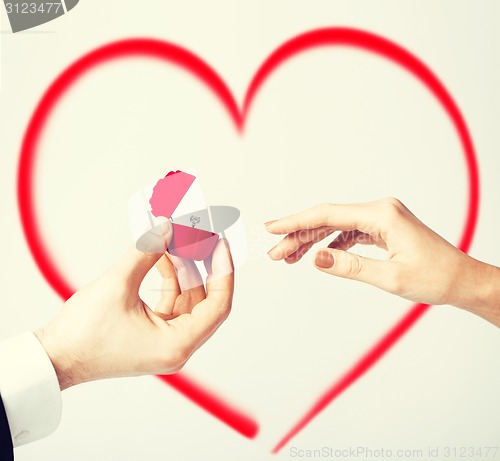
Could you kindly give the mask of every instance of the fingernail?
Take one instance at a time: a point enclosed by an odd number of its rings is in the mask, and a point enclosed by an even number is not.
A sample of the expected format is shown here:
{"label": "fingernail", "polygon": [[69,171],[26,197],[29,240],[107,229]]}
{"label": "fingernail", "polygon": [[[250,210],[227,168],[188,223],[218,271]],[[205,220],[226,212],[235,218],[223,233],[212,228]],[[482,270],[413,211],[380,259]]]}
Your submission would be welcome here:
{"label": "fingernail", "polygon": [[277,246],[276,244],[275,246],[270,249],[267,253],[272,259],[273,257],[273,253],[275,250]]}
{"label": "fingernail", "polygon": [[315,264],[319,267],[324,268],[330,268],[334,265],[334,260],[333,256],[330,252],[326,251],[319,251],[316,256],[315,260]]}
{"label": "fingernail", "polygon": [[270,221],[269,221],[263,224],[266,226],[266,227],[272,224],[278,220],[272,220]]}

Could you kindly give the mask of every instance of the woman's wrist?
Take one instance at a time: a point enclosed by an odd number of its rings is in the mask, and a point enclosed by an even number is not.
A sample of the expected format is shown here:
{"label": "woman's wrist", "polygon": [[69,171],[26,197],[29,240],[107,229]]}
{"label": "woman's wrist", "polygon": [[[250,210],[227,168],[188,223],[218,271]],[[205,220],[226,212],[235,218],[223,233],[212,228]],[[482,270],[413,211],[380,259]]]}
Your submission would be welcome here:
{"label": "woman's wrist", "polygon": [[467,255],[468,260],[465,266],[460,271],[461,275],[457,279],[457,292],[461,294],[451,301],[450,304],[469,311],[484,318],[500,328],[500,268],[477,260]]}

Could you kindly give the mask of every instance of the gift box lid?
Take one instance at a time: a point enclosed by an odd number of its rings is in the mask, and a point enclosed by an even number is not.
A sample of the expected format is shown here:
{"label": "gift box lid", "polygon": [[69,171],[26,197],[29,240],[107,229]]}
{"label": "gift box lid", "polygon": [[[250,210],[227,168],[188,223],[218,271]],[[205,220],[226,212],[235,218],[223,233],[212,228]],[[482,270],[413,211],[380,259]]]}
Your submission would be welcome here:
{"label": "gift box lid", "polygon": [[164,178],[159,180],[153,188],[153,192],[149,201],[152,214],[156,217],[160,217],[171,218],[176,209],[189,190],[196,178],[195,176],[181,171],[170,171]]}

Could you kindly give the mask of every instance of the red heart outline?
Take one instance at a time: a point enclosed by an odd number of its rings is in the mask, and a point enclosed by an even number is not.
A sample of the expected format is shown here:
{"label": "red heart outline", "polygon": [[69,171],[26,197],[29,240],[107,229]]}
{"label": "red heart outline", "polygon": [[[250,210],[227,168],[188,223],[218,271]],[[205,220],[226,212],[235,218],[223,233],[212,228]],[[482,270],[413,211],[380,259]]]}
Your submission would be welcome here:
{"label": "red heart outline", "polygon": [[[33,188],[37,147],[47,120],[59,101],[78,79],[97,66],[116,59],[137,56],[155,58],[180,67],[201,81],[219,100],[228,113],[237,130],[242,134],[253,100],[268,77],[280,66],[291,58],[310,49],[327,46],[347,46],[362,49],[388,59],[406,70],[420,81],[431,93],[447,114],[454,127],[461,143],[467,167],[469,195],[466,219],[458,247],[465,253],[470,247],[477,222],[479,203],[479,174],[475,151],[467,125],[457,105],[443,84],[423,62],[399,45],[380,36],[361,30],[347,28],[333,27],[313,30],[294,37],[277,48],[262,64],[252,79],[240,109],[232,93],[222,79],[207,63],[191,52],[175,44],[155,39],[141,38],[120,40],[98,48],[85,55],[66,68],[48,88],[39,102],[30,120],[23,139],[18,168],[18,204],[22,226],[28,246],[39,269],[49,284],[63,300],[68,299],[75,291],[58,268],[41,236],[36,214]],[[415,323],[429,309],[429,305],[415,304],[393,326],[338,379],[327,389],[305,414],[279,442],[273,450],[275,454],[310,422],[320,412],[375,364]],[[246,437],[252,438],[256,436],[259,427],[256,421],[182,373],[159,377],[195,403]]]}

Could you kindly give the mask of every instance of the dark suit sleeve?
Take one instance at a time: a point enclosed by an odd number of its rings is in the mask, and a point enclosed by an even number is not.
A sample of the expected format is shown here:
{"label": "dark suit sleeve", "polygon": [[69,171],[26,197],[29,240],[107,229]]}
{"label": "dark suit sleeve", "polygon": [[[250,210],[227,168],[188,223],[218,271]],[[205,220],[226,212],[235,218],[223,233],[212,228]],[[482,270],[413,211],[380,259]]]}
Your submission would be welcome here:
{"label": "dark suit sleeve", "polygon": [[13,453],[13,448],[10,430],[8,421],[2,399],[0,398],[0,461],[13,461],[14,458]]}

